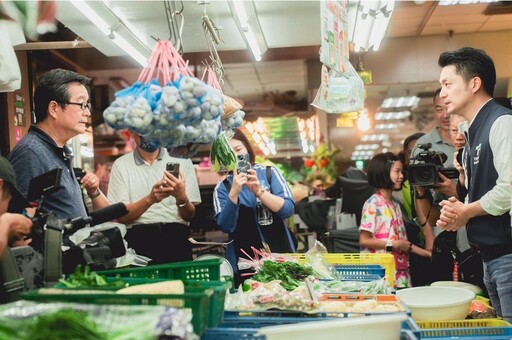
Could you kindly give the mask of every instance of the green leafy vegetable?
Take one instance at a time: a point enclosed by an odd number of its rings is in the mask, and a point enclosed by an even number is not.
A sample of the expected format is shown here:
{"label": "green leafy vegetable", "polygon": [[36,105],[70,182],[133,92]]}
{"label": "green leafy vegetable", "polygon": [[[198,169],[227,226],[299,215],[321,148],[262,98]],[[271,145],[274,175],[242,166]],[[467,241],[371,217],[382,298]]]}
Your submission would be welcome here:
{"label": "green leafy vegetable", "polygon": [[99,340],[107,339],[107,335],[98,330],[96,323],[88,319],[87,314],[82,312],[76,311],[72,309],[64,309],[55,312],[41,315],[37,317],[37,321],[29,326],[25,335],[21,338],[24,339],[36,340],[63,339]]}
{"label": "green leafy vegetable", "polygon": [[118,276],[112,281],[107,281],[106,277],[95,272],[91,272],[89,266],[85,266],[83,274],[81,270],[81,265],[78,265],[75,270],[75,273],[71,274],[67,279],[61,279],[58,281],[68,288],[92,288],[96,287],[111,288],[123,288],[129,285]]}
{"label": "green leafy vegetable", "polygon": [[212,164],[212,170],[217,172],[223,170],[229,171],[234,170],[237,166],[238,162],[236,156],[227,139],[224,133],[221,133],[215,140],[212,144],[210,154],[210,160]]}
{"label": "green leafy vegetable", "polygon": [[282,287],[289,291],[293,290],[299,286],[301,281],[305,280],[310,275],[312,275],[312,268],[306,267],[294,262],[276,262],[267,260],[263,262],[263,264],[257,274],[253,275],[254,280],[265,283],[274,280],[280,280]]}

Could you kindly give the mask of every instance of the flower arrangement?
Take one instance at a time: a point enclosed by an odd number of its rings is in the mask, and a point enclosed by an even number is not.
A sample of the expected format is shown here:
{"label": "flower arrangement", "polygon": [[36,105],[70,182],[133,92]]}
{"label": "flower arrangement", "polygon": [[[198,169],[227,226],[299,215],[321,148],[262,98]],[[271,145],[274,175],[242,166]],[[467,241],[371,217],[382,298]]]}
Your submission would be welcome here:
{"label": "flower arrangement", "polygon": [[326,187],[334,183],[338,174],[338,172],[334,160],[334,156],[341,151],[339,148],[331,148],[328,143],[321,143],[310,157],[305,157],[303,166],[301,168],[301,172],[305,177],[305,182],[310,183],[315,179],[321,179]]}

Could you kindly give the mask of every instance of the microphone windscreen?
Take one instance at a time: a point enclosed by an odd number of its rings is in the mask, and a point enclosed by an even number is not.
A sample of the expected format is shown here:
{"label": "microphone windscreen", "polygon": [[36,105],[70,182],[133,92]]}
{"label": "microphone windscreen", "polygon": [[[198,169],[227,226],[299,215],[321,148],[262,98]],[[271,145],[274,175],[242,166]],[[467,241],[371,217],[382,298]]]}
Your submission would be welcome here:
{"label": "microphone windscreen", "polygon": [[89,215],[91,219],[90,226],[93,226],[113,220],[126,215],[128,211],[124,203],[119,202],[111,205],[107,207],[93,211]]}

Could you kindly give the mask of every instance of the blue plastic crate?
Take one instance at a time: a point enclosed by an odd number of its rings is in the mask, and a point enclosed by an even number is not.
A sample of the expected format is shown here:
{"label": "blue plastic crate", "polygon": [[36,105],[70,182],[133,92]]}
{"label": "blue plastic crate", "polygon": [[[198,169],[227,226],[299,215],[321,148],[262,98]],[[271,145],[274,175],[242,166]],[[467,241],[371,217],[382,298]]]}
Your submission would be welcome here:
{"label": "blue plastic crate", "polygon": [[318,321],[326,319],[325,317],[319,317],[321,316],[313,317],[255,317],[225,317],[219,326],[219,327],[232,328],[259,328],[278,325],[296,323],[312,321]]}
{"label": "blue plastic crate", "polygon": [[[216,328],[208,328],[201,337],[201,340],[236,340],[240,339],[249,340],[265,340],[266,336],[258,336],[256,335],[260,328],[264,327],[303,322],[324,320],[328,318],[315,317],[305,318],[294,318],[280,317],[276,318],[264,317],[233,317],[231,318],[225,318],[221,324]],[[419,340],[420,329],[410,317],[410,318],[402,323],[402,327],[400,340]]]}
{"label": "blue plastic crate", "polygon": [[401,332],[400,336],[400,340],[419,340],[419,336],[418,338],[412,331],[408,330],[406,330],[402,329]]}
{"label": "blue plastic crate", "polygon": [[377,275],[381,278],[385,276],[385,268],[380,265],[335,265],[334,267],[339,274],[343,276],[346,275],[365,275],[370,274]]}
{"label": "blue plastic crate", "polygon": [[209,328],[205,331],[201,337],[201,340],[237,340],[241,339],[248,340],[264,340],[267,338],[262,335],[257,337],[258,328],[226,328],[220,327],[218,328]]}
{"label": "blue plastic crate", "polygon": [[342,274],[340,279],[342,280],[340,281],[357,281],[366,282],[377,281],[382,279],[382,276],[380,276],[376,274]]}
{"label": "blue plastic crate", "polygon": [[[241,340],[239,339],[248,340],[264,340],[267,338],[263,335],[256,335],[259,329],[255,328],[210,328],[205,331],[205,333],[201,336],[201,340]],[[420,340],[414,333],[409,330],[405,330],[401,329],[400,340]]]}

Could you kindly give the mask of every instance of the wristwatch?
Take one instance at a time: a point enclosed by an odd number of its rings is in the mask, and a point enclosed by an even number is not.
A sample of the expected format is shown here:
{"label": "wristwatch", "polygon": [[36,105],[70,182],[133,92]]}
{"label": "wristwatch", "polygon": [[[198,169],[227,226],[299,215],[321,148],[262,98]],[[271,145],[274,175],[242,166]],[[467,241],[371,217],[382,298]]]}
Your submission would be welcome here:
{"label": "wristwatch", "polygon": [[387,240],[386,246],[385,250],[386,248],[386,252],[391,253],[393,250],[393,241],[391,240]]}

